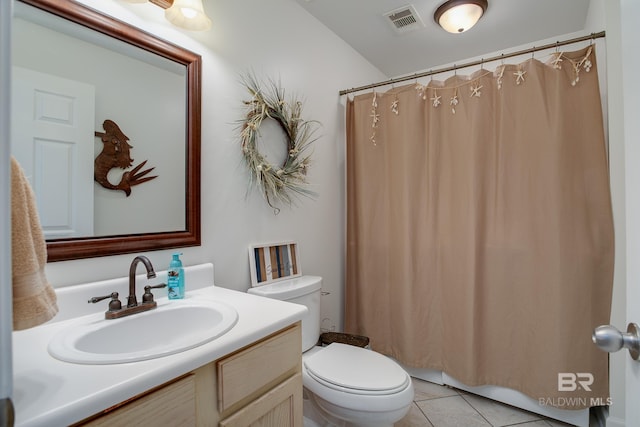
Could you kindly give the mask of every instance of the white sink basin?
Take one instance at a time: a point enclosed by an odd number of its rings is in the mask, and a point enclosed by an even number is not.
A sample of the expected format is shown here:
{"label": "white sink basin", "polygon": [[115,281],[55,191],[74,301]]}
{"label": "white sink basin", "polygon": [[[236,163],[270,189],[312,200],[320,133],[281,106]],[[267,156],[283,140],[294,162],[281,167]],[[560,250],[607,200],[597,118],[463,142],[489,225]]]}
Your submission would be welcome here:
{"label": "white sink basin", "polygon": [[182,300],[172,300],[160,303],[156,309],[113,320],[104,320],[104,314],[87,316],[69,325],[53,337],[48,346],[49,353],[59,360],[82,364],[113,364],[140,361],[166,356],[188,350],[216,339],[231,329],[237,323],[238,315],[234,308],[218,301],[189,298]]}

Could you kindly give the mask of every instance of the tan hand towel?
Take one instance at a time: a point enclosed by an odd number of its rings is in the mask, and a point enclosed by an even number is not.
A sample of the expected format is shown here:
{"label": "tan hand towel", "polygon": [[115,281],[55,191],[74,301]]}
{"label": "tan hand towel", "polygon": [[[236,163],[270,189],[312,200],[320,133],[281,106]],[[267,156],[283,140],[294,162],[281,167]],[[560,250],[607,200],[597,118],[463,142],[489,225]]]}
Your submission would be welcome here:
{"label": "tan hand towel", "polygon": [[15,159],[11,156],[12,247],[13,325],[14,330],[26,329],[43,323],[54,317],[58,311],[56,295],[45,275],[45,266],[47,257],[46,244],[39,220],[33,191],[25,175],[23,170]]}

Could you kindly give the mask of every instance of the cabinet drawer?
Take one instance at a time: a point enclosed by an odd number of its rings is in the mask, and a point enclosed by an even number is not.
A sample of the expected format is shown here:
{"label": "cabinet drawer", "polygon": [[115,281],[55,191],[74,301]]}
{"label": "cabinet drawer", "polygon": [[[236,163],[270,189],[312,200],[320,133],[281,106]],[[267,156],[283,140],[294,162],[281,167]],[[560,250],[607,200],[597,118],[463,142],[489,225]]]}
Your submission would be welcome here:
{"label": "cabinet drawer", "polygon": [[219,427],[301,427],[303,423],[302,375],[298,373],[253,402],[219,423]]}
{"label": "cabinet drawer", "polygon": [[218,407],[222,417],[245,405],[277,384],[301,370],[301,330],[300,323],[297,324],[217,362],[218,392]]}

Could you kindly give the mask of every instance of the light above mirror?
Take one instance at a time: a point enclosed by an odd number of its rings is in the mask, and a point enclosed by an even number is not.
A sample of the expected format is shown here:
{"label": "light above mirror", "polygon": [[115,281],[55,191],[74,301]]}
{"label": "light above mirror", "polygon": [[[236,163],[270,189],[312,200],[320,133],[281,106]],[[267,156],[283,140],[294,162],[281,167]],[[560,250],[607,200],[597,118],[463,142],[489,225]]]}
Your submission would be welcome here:
{"label": "light above mirror", "polygon": [[211,26],[211,21],[204,11],[202,1],[200,0],[174,0],[172,6],[164,11],[166,19],[174,25],[187,30],[196,31],[201,31],[208,30]]}
{"label": "light above mirror", "polygon": [[143,3],[150,2],[165,9],[165,18],[174,25],[181,28],[192,31],[204,31],[210,29],[212,24],[211,20],[206,14],[201,0],[124,0],[130,3]]}
{"label": "light above mirror", "polygon": [[473,27],[479,20],[487,9],[488,5],[487,0],[448,0],[437,9],[434,15],[434,19],[442,28],[448,32],[456,34],[464,32]]}

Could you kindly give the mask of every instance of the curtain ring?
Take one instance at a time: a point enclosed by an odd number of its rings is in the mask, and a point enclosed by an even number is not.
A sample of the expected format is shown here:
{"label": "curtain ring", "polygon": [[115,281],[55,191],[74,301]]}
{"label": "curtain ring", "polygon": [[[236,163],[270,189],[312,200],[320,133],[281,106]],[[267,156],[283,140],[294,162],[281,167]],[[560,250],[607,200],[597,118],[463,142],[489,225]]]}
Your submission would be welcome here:
{"label": "curtain ring", "polygon": [[502,53],[501,56],[501,65],[504,65],[504,53]]}
{"label": "curtain ring", "polygon": [[556,41],[555,46],[555,50],[556,54],[558,51],[558,47],[559,43],[560,42]]}

